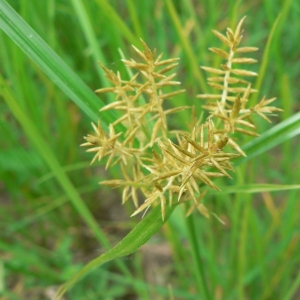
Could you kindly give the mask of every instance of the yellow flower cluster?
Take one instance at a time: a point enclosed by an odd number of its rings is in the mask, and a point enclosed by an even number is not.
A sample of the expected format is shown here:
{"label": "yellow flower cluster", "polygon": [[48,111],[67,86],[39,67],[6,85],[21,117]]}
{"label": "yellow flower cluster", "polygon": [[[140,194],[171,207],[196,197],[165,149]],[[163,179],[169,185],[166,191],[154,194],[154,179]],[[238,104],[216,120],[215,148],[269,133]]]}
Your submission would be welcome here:
{"label": "yellow flower cluster", "polygon": [[[256,76],[256,73],[234,67],[238,64],[255,63],[255,59],[244,57],[235,58],[236,54],[257,51],[255,47],[239,47],[242,37],[242,29],[243,18],[239,23],[235,31],[228,28],[226,36],[216,31],[212,31],[229,48],[228,52],[218,48],[210,48],[210,50],[225,59],[226,63],[221,65],[220,69],[208,67],[201,67],[206,71],[215,75],[208,79],[208,84],[219,92],[215,94],[204,94],[196,96],[208,102],[202,107],[207,110],[209,115],[206,121],[202,125],[200,119],[193,118],[193,125],[190,132],[181,130],[170,130],[168,124],[168,116],[191,107],[186,106],[166,109],[164,103],[173,97],[184,92],[184,89],[166,93],[166,87],[181,85],[179,81],[174,81],[176,74],[166,75],[178,65],[178,58],[162,60],[162,54],[156,56],[156,50],[152,51],[143,40],[143,51],[133,47],[141,61],[137,61],[133,59],[122,61],[126,66],[136,72],[130,80],[123,80],[120,73],[116,74],[101,64],[103,69],[113,86],[96,90],[97,93],[114,93],[116,101],[103,107],[100,111],[113,110],[119,111],[119,116],[109,127],[109,132],[105,132],[99,120],[98,126],[92,123],[95,133],[85,137],[86,141],[83,145],[90,147],[88,152],[96,152],[92,163],[107,156],[106,168],[119,164],[123,175],[122,179],[109,180],[100,182],[100,184],[123,188],[122,202],[132,199],[136,209],[133,216],[145,210],[151,206],[160,203],[163,220],[165,218],[167,201],[169,205],[173,205],[175,199],[180,202],[193,201],[187,214],[191,213],[194,209],[198,209],[204,216],[209,217],[210,213],[202,201],[207,191],[200,186],[206,185],[214,189],[219,190],[218,186],[213,182],[214,178],[224,176],[231,178],[228,171],[233,170],[230,160],[245,154],[232,136],[236,132],[256,136],[255,126],[252,118],[252,114],[258,114],[268,121],[267,115],[279,110],[278,108],[266,106],[276,99],[267,100],[263,98],[255,107],[246,108],[251,93],[257,92],[251,88],[250,82],[240,77],[247,76]],[[228,144],[233,147],[238,153],[226,153],[223,148]],[[123,127],[123,131],[118,130]]]}

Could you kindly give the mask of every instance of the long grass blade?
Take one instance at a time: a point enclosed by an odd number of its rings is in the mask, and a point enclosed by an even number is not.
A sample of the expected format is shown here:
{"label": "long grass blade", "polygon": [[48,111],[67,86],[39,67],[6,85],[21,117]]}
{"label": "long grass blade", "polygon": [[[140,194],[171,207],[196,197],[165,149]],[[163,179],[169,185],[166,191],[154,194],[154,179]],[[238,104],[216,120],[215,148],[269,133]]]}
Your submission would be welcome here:
{"label": "long grass blade", "polygon": [[175,9],[173,2],[170,0],[165,0],[165,2],[168,8],[170,16],[177,31],[180,40],[184,51],[187,57],[187,60],[189,64],[192,71],[199,82],[202,91],[205,93],[207,92],[207,87],[204,76],[199,67],[197,59],[194,53],[190,42],[188,38],[184,34],[182,25],[181,25],[179,17]]}
{"label": "long grass blade", "polygon": [[[260,90],[262,86],[263,81],[266,76],[267,66],[269,62],[270,53],[270,49],[272,41],[273,41],[273,37],[275,33],[281,15],[279,14],[277,18],[274,23],[269,36],[268,39],[266,47],[264,51],[262,62],[260,69],[258,73],[259,75],[254,87],[256,90]],[[257,100],[259,95],[258,93],[254,95],[251,100],[252,103],[257,103]]]}
{"label": "long grass blade", "polygon": [[224,194],[224,193],[228,194],[233,193],[248,193],[246,194],[252,193],[273,192],[279,191],[294,190],[300,190],[300,185],[298,184],[285,185],[275,184],[244,184],[246,185],[225,186],[224,187],[220,186],[221,192],[216,191],[212,191],[212,193],[220,194],[220,193]]}
{"label": "long grass blade", "polygon": [[[86,10],[82,1],[80,0],[71,0],[72,3],[79,20],[82,30],[88,43],[89,47],[92,50],[93,60],[96,67],[99,64],[96,62],[100,61],[105,64],[105,58],[99,46],[91,23],[88,17]],[[99,77],[101,80],[104,86],[108,86],[109,81],[108,81],[100,67],[96,69]]]}
{"label": "long grass blade", "polygon": [[[104,104],[94,93],[77,75],[43,40],[5,1],[0,1],[0,27],[49,77],[64,93],[68,96],[95,122],[99,119],[98,111]],[[113,121],[114,117],[113,113],[107,112],[100,118],[110,124]]]}
{"label": "long grass blade", "polygon": [[[105,235],[90,211],[81,198],[78,192],[61,166],[52,150],[48,147],[47,143],[40,134],[38,128],[22,110],[9,87],[8,86],[0,74],[0,93],[6,101],[8,105],[18,121],[20,122],[33,145],[34,145],[49,168],[55,175],[57,180],[75,208],[89,226],[100,243],[107,248],[111,247]],[[117,262],[125,273],[128,270],[122,262]],[[44,124],[40,124],[41,127]]]}
{"label": "long grass blade", "polygon": [[289,118],[274,126],[259,137],[246,144],[242,149],[247,155],[247,157],[240,157],[235,160],[235,165],[238,165],[244,163],[249,160],[263,153],[300,134],[300,111]]}
{"label": "long grass blade", "polygon": [[140,45],[140,41],[139,41],[138,37],[135,36],[127,25],[124,21],[112,6],[107,0],[94,0],[99,6],[101,8],[102,14],[103,12],[108,19],[108,20],[117,27],[120,32],[120,34],[124,36],[129,42],[135,45]]}
{"label": "long grass blade", "polygon": [[55,299],[58,300],[77,282],[82,279],[91,272],[103,264],[107,262],[116,258],[126,256],[134,252],[138,249],[150,239],[163,225],[174,210],[175,206],[166,208],[166,216],[165,221],[162,221],[161,214],[161,210],[159,205],[153,209],[132,229],[128,235],[113,248],[90,262],[79,272],[71,279],[61,287],[57,294]]}

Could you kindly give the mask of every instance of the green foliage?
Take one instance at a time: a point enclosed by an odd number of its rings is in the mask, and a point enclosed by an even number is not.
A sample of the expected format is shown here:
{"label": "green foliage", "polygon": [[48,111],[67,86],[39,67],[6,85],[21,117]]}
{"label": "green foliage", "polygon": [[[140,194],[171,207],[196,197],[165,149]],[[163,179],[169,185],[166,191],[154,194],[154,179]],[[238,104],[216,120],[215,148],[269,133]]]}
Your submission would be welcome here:
{"label": "green foliage", "polygon": [[[210,30],[215,29],[224,33],[228,25],[234,29],[241,16],[246,15],[244,39],[247,45],[261,48],[254,57],[260,62],[260,71],[254,64],[249,70],[261,74],[257,81],[252,82],[254,89],[261,89],[258,99],[266,95],[279,98],[276,106],[284,109],[272,126],[263,120],[255,120],[258,132],[263,134],[242,146],[248,157],[235,159],[236,173],[233,180],[217,179],[216,183],[225,193],[212,192],[205,204],[217,214],[225,224],[193,214],[187,219],[181,205],[174,211],[159,233],[147,243],[151,253],[166,244],[171,262],[154,267],[156,260],[146,256],[146,246],[130,256],[108,262],[75,285],[66,296],[72,299],[124,299],[134,297],[145,299],[183,299],[296,299],[300,289],[299,272],[299,175],[299,103],[300,91],[298,86],[300,45],[296,34],[300,32],[300,2],[295,0],[276,2],[270,0],[246,1],[138,1],[71,0],[27,1],[0,1],[0,53],[1,69],[0,134],[1,138],[0,173],[1,180],[0,217],[0,295],[7,299],[47,299],[57,291],[59,286],[78,272],[84,264],[96,258],[123,238],[137,223],[138,218],[129,219],[120,206],[119,194],[98,185],[98,181],[116,178],[120,171],[116,168],[111,169],[111,178],[104,177],[102,161],[93,169],[85,162],[91,158],[78,145],[90,127],[100,116],[104,130],[120,115],[111,111],[97,112],[113,99],[109,96],[95,96],[94,89],[107,87],[106,79],[96,61],[100,60],[108,69],[119,70],[128,81],[131,73],[122,65],[118,47],[124,51],[124,58],[133,57],[129,43],[141,48],[140,37],[166,57],[181,57],[181,66],[177,68],[177,78],[188,92],[189,97],[176,95],[176,103],[168,108],[194,105],[199,113],[203,102],[192,95],[213,93],[206,85],[200,65],[219,68],[222,59],[208,55],[207,48],[213,46],[225,50]],[[182,111],[178,117],[170,119],[170,128],[176,128],[180,123],[186,131],[191,120],[189,111]],[[158,283],[147,277],[146,261],[153,265]],[[157,213],[158,228],[162,226],[161,215]],[[132,212],[129,201],[124,208]]]}
{"label": "green foliage", "polygon": [[[127,256],[137,250],[149,240],[163,225],[165,221],[159,220],[160,211],[157,206],[153,211],[144,217],[142,221],[138,223],[130,233],[126,235],[124,239],[111,249],[105,253],[90,262],[79,272],[60,289],[57,295],[58,299],[75,284],[89,273],[97,268],[106,262],[120,257]],[[166,216],[166,221],[170,215],[175,208],[174,206],[167,209]]]}

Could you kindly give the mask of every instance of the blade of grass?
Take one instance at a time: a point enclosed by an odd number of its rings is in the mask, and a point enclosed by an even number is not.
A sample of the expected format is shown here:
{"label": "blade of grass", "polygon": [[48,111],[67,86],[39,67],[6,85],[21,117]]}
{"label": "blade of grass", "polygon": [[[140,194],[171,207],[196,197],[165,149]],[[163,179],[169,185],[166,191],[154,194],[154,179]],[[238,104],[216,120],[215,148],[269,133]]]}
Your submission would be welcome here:
{"label": "blade of grass", "polygon": [[[56,199],[51,199],[51,201],[35,210],[30,216],[26,216],[24,219],[20,218],[17,222],[10,224],[12,225],[7,226],[6,231],[7,234],[12,234],[16,231],[18,231],[31,224],[36,221],[43,216],[65,204],[65,203],[69,201],[68,197],[66,195],[62,195],[64,196],[61,196]],[[88,185],[76,189],[81,194],[88,193],[94,190],[96,186],[92,185]]]}
{"label": "blade of grass", "polygon": [[132,44],[137,45],[135,46],[140,46],[140,42],[138,38],[133,34],[127,25],[113,7],[114,6],[111,6],[107,0],[94,0],[99,6],[101,8],[101,12],[107,17],[109,22],[108,23],[114,24],[114,25],[127,40]]}
{"label": "blade of grass", "polygon": [[199,81],[200,87],[203,93],[207,93],[207,88],[206,81],[198,65],[199,65],[196,57],[194,53],[190,42],[188,38],[189,37],[186,37],[178,15],[175,9],[173,2],[170,0],[165,0],[165,2],[169,11],[172,21],[177,31],[180,40],[184,51],[186,55],[189,66],[197,80]]}
{"label": "blade of grass", "polygon": [[240,157],[235,160],[235,166],[239,165],[259,155],[288,140],[300,134],[300,111],[289,118],[274,126],[269,130],[264,133],[259,137],[246,144],[243,148],[248,157]]}
{"label": "blade of grass", "polygon": [[[97,167],[97,165],[90,165],[90,162],[86,162],[88,161],[84,162],[80,162],[75,164],[67,165],[66,165],[62,167],[65,172],[69,172],[78,170],[87,168],[88,167],[90,168]],[[53,172],[49,172],[40,177],[39,178],[35,183],[37,185],[42,184],[42,183],[55,177],[55,173],[54,175]]]}
{"label": "blade of grass", "polygon": [[176,271],[181,287],[188,291],[189,289],[190,283],[186,275],[187,274],[186,265],[188,262],[187,258],[188,258],[187,252],[185,252],[186,250],[182,244],[181,236],[179,235],[177,230],[176,229],[172,224],[173,223],[169,221],[164,228],[164,233],[172,248],[174,264]]}
{"label": "blade of grass", "polygon": [[225,186],[224,187],[220,186],[221,192],[217,191],[211,191],[211,193],[218,194],[243,193],[249,194],[252,193],[273,192],[278,191],[292,190],[296,190],[300,189],[300,185],[299,184],[291,185],[268,184],[244,184],[246,185]]}
{"label": "blade of grass", "polygon": [[90,262],[79,272],[71,279],[62,286],[54,299],[58,300],[77,282],[83,278],[101,265],[109,261],[119,257],[126,256],[134,252],[138,249],[150,239],[163,225],[167,220],[175,208],[174,204],[172,207],[168,207],[166,211],[166,216],[165,221],[162,221],[161,214],[161,209],[159,205],[153,209],[128,233],[122,241],[121,241],[114,247],[105,253]]}
{"label": "blade of grass", "polygon": [[144,41],[143,27],[139,20],[138,15],[138,14],[134,0],[126,0],[128,7],[132,22],[133,22],[133,24],[136,36],[143,39]]}
{"label": "blade of grass", "polygon": [[[270,49],[274,34],[281,16],[280,14],[279,14],[275,21],[273,25],[269,36],[267,42],[264,52],[262,61],[260,69],[258,73],[259,75],[254,87],[256,90],[260,91],[262,86],[263,81],[266,75],[267,66],[270,58]],[[258,100],[259,93],[257,93],[251,98],[250,102],[253,103],[257,103],[257,98]]]}
{"label": "blade of grass", "polygon": [[[103,64],[106,61],[101,49],[98,44],[95,34],[83,3],[81,0],[71,0],[71,2],[74,8],[86,39],[88,43],[89,47],[92,51],[93,59],[95,65],[97,67],[99,59]],[[96,68],[98,75],[102,82],[104,86],[109,86],[109,81],[100,68]]]}
{"label": "blade of grass", "polygon": [[[21,123],[28,137],[39,152],[41,156],[55,175],[59,183],[69,198],[72,204],[94,233],[100,243],[107,248],[111,248],[109,242],[90,211],[81,198],[78,192],[62,168],[55,155],[48,146],[46,142],[40,134],[37,128],[27,115],[23,112],[0,73],[0,92],[18,121]],[[118,264],[121,270],[128,274],[127,268],[123,262],[117,261]]]}
{"label": "blade of grass", "polygon": [[[110,280],[117,283],[124,284],[149,291],[149,292],[155,290],[160,294],[160,295],[165,296],[164,299],[168,299],[170,298],[165,298],[169,295],[168,288],[165,286],[160,286],[156,284],[154,285],[156,286],[151,285],[148,283],[137,278],[132,279],[132,278],[120,276],[119,274],[106,271],[106,270],[101,271],[101,276],[106,277]],[[193,295],[188,289],[180,289],[176,287],[177,288],[173,288],[173,289],[174,294],[179,298],[177,299],[192,300],[199,300],[197,296]],[[143,300],[145,299],[143,298],[139,298]]]}
{"label": "blade of grass", "polygon": [[4,264],[1,260],[0,263],[0,294],[2,294],[4,292],[5,288],[5,281],[4,277],[5,278],[4,268]]}
{"label": "blade of grass", "polygon": [[[0,1],[0,28],[38,65],[60,89],[69,97],[95,122],[99,119],[98,109],[105,105],[90,89],[71,69],[42,39],[5,1]],[[113,122],[114,118],[114,114],[110,111],[102,115],[101,119],[109,123]]]}
{"label": "blade of grass", "polygon": [[19,243],[15,242],[13,247],[10,243],[7,243],[1,240],[0,243],[0,250],[9,253],[13,254],[16,258],[21,260],[25,264],[37,267],[36,268],[33,272],[36,272],[40,274],[40,276],[44,276],[51,279],[58,280],[63,280],[60,274],[55,269],[50,267],[47,263],[45,259],[41,261],[40,258],[42,255],[38,253],[37,249],[29,249],[23,245]]}
{"label": "blade of grass", "polygon": [[212,299],[211,294],[208,287],[207,280],[205,274],[204,268],[203,261],[201,258],[201,252],[199,248],[198,241],[195,224],[193,219],[194,215],[192,215],[184,220],[186,220],[186,225],[193,257],[194,263],[194,269],[198,286],[199,295],[203,293],[205,295],[205,299],[209,300]]}
{"label": "blade of grass", "polygon": [[237,255],[237,261],[238,259],[237,265],[238,279],[237,281],[238,299],[245,299],[245,286],[243,282],[243,277],[244,279],[247,269],[247,254],[246,250],[248,238],[249,231],[248,228],[250,221],[249,217],[249,213],[251,208],[251,199],[248,194],[247,196],[244,205],[243,210],[242,208],[241,228],[239,236],[239,241]]}
{"label": "blade of grass", "polygon": [[283,300],[290,300],[294,298],[292,298],[297,292],[297,290],[300,286],[300,271],[299,271],[297,276],[290,289],[286,296],[285,296]]}

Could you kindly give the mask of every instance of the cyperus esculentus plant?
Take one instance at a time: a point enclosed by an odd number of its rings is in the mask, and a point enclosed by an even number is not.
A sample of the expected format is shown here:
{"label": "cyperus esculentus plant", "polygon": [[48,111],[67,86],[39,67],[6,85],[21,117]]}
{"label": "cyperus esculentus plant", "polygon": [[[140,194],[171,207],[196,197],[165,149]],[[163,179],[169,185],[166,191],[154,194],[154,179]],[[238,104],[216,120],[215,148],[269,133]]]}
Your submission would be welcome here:
{"label": "cyperus esculentus plant", "polygon": [[[256,51],[255,47],[241,47],[243,18],[239,23],[235,31],[228,28],[226,36],[216,31],[212,31],[229,48],[228,52],[218,48],[209,49],[226,60],[218,69],[207,67],[201,68],[214,75],[208,79],[208,84],[219,92],[215,94],[203,94],[196,97],[208,102],[202,107],[210,113],[205,123],[201,123],[201,119],[193,118],[193,127],[190,132],[178,130],[171,131],[168,126],[168,116],[190,107],[178,107],[166,109],[163,103],[186,90],[178,89],[170,93],[165,93],[165,87],[181,85],[179,81],[174,81],[175,73],[168,75],[178,64],[178,58],[162,60],[162,54],[156,56],[156,50],[151,51],[143,40],[143,52],[133,46],[140,60],[123,60],[124,64],[136,72],[129,81],[123,80],[120,73],[116,73],[100,64],[114,87],[103,88],[95,91],[99,93],[111,92],[116,94],[116,101],[102,108],[101,111],[112,109],[121,111],[121,117],[109,126],[109,132],[104,131],[99,120],[98,125],[92,124],[96,133],[84,137],[88,141],[82,145],[92,147],[86,151],[96,153],[92,162],[108,156],[106,168],[119,163],[124,178],[99,182],[103,185],[108,185],[112,187],[122,187],[123,191],[122,199],[123,203],[131,198],[136,208],[134,215],[160,202],[162,215],[164,220],[166,204],[171,205],[176,201],[184,202],[189,201],[194,201],[187,214],[191,213],[196,207],[204,216],[209,217],[210,213],[201,201],[207,192],[202,186],[207,185],[213,189],[220,190],[212,179],[222,176],[231,178],[229,171],[234,170],[230,161],[240,155],[246,155],[238,144],[236,133],[257,136],[256,128],[253,119],[253,115],[257,114],[269,121],[268,116],[281,109],[268,106],[275,98],[268,100],[264,98],[252,108],[247,106],[249,98],[255,91],[244,77],[253,76],[258,74],[236,66],[243,64],[256,63],[255,59],[244,57],[245,53]],[[142,192],[144,199],[141,205],[138,198],[138,191]],[[234,153],[224,150],[226,145],[232,146]],[[118,128],[125,128],[121,132]]]}

